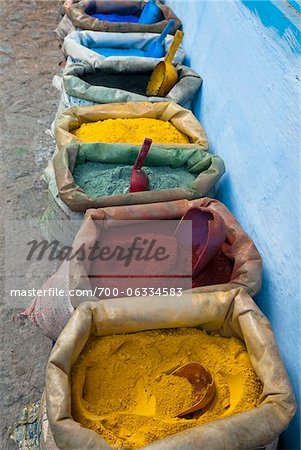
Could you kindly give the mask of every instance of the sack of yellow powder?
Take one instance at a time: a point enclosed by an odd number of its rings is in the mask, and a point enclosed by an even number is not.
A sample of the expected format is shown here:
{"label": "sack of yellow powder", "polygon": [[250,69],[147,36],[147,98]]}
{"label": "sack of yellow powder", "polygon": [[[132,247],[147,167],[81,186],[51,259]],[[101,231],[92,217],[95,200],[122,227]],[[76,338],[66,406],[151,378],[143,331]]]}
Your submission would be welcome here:
{"label": "sack of yellow powder", "polygon": [[[138,221],[156,221],[179,220],[192,207],[205,207],[218,213],[224,220],[226,227],[226,239],[217,255],[206,266],[199,275],[194,285],[193,292],[210,292],[230,290],[237,287],[244,287],[252,296],[258,293],[261,287],[262,271],[262,261],[256,246],[227,208],[220,201],[209,198],[203,198],[191,201],[184,200],[156,203],[150,206],[146,204],[140,205],[122,206],[88,210],[83,223],[73,243],[68,244],[75,254],[84,244],[84,248],[93,248],[96,242],[102,241],[108,232],[118,230],[118,224],[125,220]],[[63,261],[59,270],[41,287],[47,292],[48,288],[62,289],[66,295],[62,297],[57,297],[47,294],[37,297],[24,313],[45,335],[54,340],[58,337],[64,326],[71,316],[75,308],[89,298],[97,301],[99,298],[93,297],[95,288],[104,285],[100,278],[90,277],[91,273],[101,275],[95,266],[97,262],[86,257],[81,261]],[[72,234],[72,228],[77,221],[73,220],[66,226],[68,233]],[[116,280],[112,279],[112,287],[116,287]],[[72,290],[74,295],[69,295],[68,290]],[[161,300],[164,304],[164,296]],[[63,245],[67,240],[67,235]],[[104,245],[108,241],[104,240]]]}
{"label": "sack of yellow powder", "polygon": [[141,145],[145,137],[152,139],[154,144],[161,144],[167,148],[171,145],[180,149],[188,149],[197,145],[202,150],[208,150],[208,140],[204,129],[192,112],[172,102],[153,103],[149,102],[125,102],[83,107],[75,107],[65,110],[57,120],[55,132],[56,142],[59,150],[71,142],[129,143]]}
{"label": "sack of yellow powder", "polygon": [[89,208],[138,204],[144,204],[184,199],[198,198],[207,195],[214,190],[215,185],[224,172],[224,164],[221,158],[203,151],[196,145],[190,145],[189,149],[180,149],[171,145],[167,149],[162,145],[152,145],[144,165],[144,169],[148,174],[150,182],[150,191],[129,193],[129,188],[132,167],[140,150],[140,146],[125,144],[93,143],[87,144],[69,143],[54,156],[53,164],[58,191],[61,199],[73,211],[84,212]]}
{"label": "sack of yellow powder", "polygon": [[[202,448],[213,450],[249,450],[266,446],[279,436],[288,426],[296,410],[294,395],[285,369],[280,357],[270,324],[243,288],[226,292],[194,294],[192,298],[154,298],[151,303],[146,297],[137,302],[130,298],[97,303],[87,302],[79,307],[61,334],[50,356],[46,372],[46,406],[50,432],[59,449],[85,449],[89,441],[89,449],[114,448],[165,450]],[[183,419],[175,418],[177,407],[186,402],[177,389],[177,380],[173,381],[175,390],[168,375],[176,366],[190,362],[192,358],[198,358],[199,362],[209,369],[216,383],[216,393],[213,401],[202,414]]]}
{"label": "sack of yellow powder", "polygon": [[155,96],[147,96],[146,92],[146,88],[152,72],[156,66],[157,61],[152,59],[148,61],[136,59],[122,59],[119,61],[109,58],[102,61],[95,59],[91,61],[85,61],[67,65],[64,71],[63,76],[64,89],[69,100],[70,106],[77,106],[79,101],[94,102],[91,104],[116,103],[130,101],[140,101],[161,102],[172,101],[177,103],[186,108],[190,108],[193,100],[202,82],[201,77],[194,71],[190,68],[185,66],[177,66],[178,80],[174,87],[169,91],[165,97]]}

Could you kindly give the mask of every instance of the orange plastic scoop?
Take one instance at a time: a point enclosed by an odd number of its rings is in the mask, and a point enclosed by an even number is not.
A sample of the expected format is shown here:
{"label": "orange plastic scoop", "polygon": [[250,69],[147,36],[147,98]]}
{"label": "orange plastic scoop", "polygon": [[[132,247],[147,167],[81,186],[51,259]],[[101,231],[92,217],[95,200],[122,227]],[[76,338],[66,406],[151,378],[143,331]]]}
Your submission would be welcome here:
{"label": "orange plastic scoop", "polygon": [[215,394],[216,389],[215,387],[215,383],[210,372],[203,366],[197,362],[191,362],[184,365],[174,370],[171,374],[177,376],[185,378],[193,385],[194,395],[197,400],[192,406],[178,413],[175,417],[183,417],[187,415],[205,408],[213,401]]}

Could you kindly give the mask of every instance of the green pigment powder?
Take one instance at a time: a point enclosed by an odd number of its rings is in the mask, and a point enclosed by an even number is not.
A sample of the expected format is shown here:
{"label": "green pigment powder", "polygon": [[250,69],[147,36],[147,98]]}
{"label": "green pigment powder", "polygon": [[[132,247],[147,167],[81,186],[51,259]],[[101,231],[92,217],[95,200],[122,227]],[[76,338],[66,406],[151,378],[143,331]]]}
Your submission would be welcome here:
{"label": "green pigment powder", "polygon": [[[104,163],[90,162],[86,162],[75,167],[73,174],[74,179],[76,184],[82,188],[86,194],[93,198],[104,196],[108,196],[128,193],[129,189],[132,166],[126,165],[119,165]],[[186,186],[192,183],[196,177],[183,168],[172,168],[168,166],[161,166],[157,167],[142,167],[149,178],[150,190],[157,190],[177,188]]]}

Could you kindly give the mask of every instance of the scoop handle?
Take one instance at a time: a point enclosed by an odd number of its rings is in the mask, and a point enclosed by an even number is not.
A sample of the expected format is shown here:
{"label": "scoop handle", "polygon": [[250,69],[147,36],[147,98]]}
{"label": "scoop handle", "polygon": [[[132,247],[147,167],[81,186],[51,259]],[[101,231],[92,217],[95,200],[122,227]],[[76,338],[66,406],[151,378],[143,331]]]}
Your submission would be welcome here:
{"label": "scoop handle", "polygon": [[159,42],[162,43],[163,43],[166,37],[173,27],[175,23],[175,20],[171,19],[167,24],[166,26],[162,32],[159,38]]}
{"label": "scoop handle", "polygon": [[171,64],[172,62],[184,35],[185,34],[181,31],[177,30],[177,31],[170,46],[165,58],[165,62]]}
{"label": "scoop handle", "polygon": [[141,168],[143,165],[149,151],[152,144],[152,140],[147,138],[145,138],[145,139],[142,146],[140,151],[137,157],[134,165],[133,168],[137,169],[141,169]]}

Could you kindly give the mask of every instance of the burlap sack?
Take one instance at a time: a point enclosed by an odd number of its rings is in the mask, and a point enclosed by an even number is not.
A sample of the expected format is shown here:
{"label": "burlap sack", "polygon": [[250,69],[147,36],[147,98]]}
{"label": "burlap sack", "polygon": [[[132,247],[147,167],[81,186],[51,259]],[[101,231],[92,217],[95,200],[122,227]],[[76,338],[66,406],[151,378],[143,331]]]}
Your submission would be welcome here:
{"label": "burlap sack", "polygon": [[133,61],[129,59],[117,60],[107,58],[101,61],[97,60],[80,62],[66,66],[63,76],[64,87],[67,95],[73,97],[95,103],[110,103],[146,101],[153,102],[161,102],[172,101],[186,108],[190,108],[193,100],[201,85],[202,81],[201,77],[193,70],[186,66],[177,66],[178,80],[174,87],[168,93],[165,97],[141,95],[124,89],[113,88],[102,86],[95,86],[83,80],[82,76],[96,72],[100,74],[113,73],[125,74],[146,73],[154,69],[157,63],[151,59],[145,63],[141,61],[137,58]]}
{"label": "burlap sack", "polygon": [[[44,391],[40,401],[25,407],[22,411],[17,421],[10,430],[10,438],[14,440],[17,443],[19,450],[60,450],[56,444],[49,425],[46,408],[46,396]],[[278,437],[272,443],[255,450],[277,450]],[[34,417],[32,413],[32,412],[34,412]]]}
{"label": "burlap sack", "polygon": [[[171,122],[178,130],[187,135],[192,145],[197,144],[203,150],[208,150],[208,142],[206,133],[199,121],[195,117],[192,112],[172,102],[153,103],[149,102],[128,102],[122,103],[105,104],[87,107],[75,107],[65,110],[57,120],[55,132],[56,142],[59,149],[61,149],[70,142],[82,142],[72,132],[84,123],[93,122],[110,118],[153,118]],[[173,147],[189,149],[190,144],[173,144]]]}
{"label": "burlap sack", "polygon": [[62,15],[68,11],[72,4],[77,3],[81,0],[58,0],[58,2],[59,10]]}
{"label": "burlap sack", "polygon": [[[175,220],[180,219],[192,206],[209,208],[217,212],[224,220],[227,231],[226,239],[221,248],[222,252],[230,259],[233,260],[233,269],[230,282],[226,284],[218,284],[194,288],[194,292],[203,292],[224,291],[233,289],[239,287],[243,287],[252,296],[258,294],[261,288],[262,276],[262,259],[254,243],[241,226],[237,220],[226,207],[223,203],[215,199],[206,197],[194,200],[183,200],[153,204],[149,208],[149,205],[134,205],[130,206],[111,207],[95,210],[92,209],[87,211],[84,222],[78,235],[78,242],[75,246],[75,248],[80,246],[82,242],[82,236],[90,235],[91,243],[97,238],[96,229],[92,222],[103,220],[109,227],[112,220]],[[87,272],[90,268],[86,268]]]}
{"label": "burlap sack", "polygon": [[161,33],[167,24],[169,20],[173,19],[176,23],[170,33],[173,34],[181,27],[181,21],[168,6],[164,5],[159,1],[155,2],[160,9],[162,14],[162,20],[153,24],[148,24],[121,22],[111,22],[97,19],[89,15],[85,12],[89,7],[93,9],[93,13],[110,14],[127,14],[140,15],[146,3],[145,1],[117,0],[108,2],[105,0],[83,0],[72,5],[68,11],[68,15],[74,27],[80,29],[98,31],[103,31],[124,33],[131,32],[140,32]]}
{"label": "burlap sack", "polygon": [[61,248],[65,246],[71,245],[83,221],[84,217],[84,213],[76,213],[70,210],[70,209],[59,197],[58,193],[54,194],[48,185],[47,207],[39,218],[37,223],[42,234],[49,242],[55,241],[59,241],[59,247]]}
{"label": "burlap sack", "polygon": [[225,337],[233,336],[243,340],[246,345],[252,364],[263,385],[263,391],[256,408],[227,418],[201,425],[154,442],[144,448],[150,450],[201,449],[220,450],[248,450],[269,444],[286,429],[296,410],[294,395],[284,366],[279,355],[278,349],[269,322],[246,292],[242,288],[226,292],[195,294],[190,298],[169,297],[148,299],[144,298],[137,302],[133,298],[84,303],[78,308],[61,334],[50,356],[46,371],[46,407],[50,428],[57,446],[60,450],[81,449],[98,450],[111,447],[95,432],[85,428],[73,420],[71,411],[70,390],[70,371],[81,352],[90,335],[103,336],[121,333],[131,333],[162,328],[199,327],[208,331],[215,330]]}
{"label": "burlap sack", "polygon": [[[47,207],[40,218],[39,221],[40,228],[44,237],[49,241],[58,240],[60,248],[67,246],[71,246],[79,229],[84,217],[84,213],[78,213],[71,210],[61,199],[59,194],[58,187],[54,173],[53,160],[51,160],[43,173],[43,178],[48,186],[48,198]],[[215,187],[213,187],[206,195],[213,198],[215,197]]]}
{"label": "burlap sack", "polygon": [[[50,242],[56,240],[58,241],[60,247],[71,245],[82,222],[84,217],[84,213],[78,213],[71,211],[69,207],[60,199],[56,182],[52,160],[51,159],[42,174],[42,178],[47,185],[48,189],[47,202],[47,207],[38,220],[38,226],[44,237],[46,239]],[[58,151],[56,147],[53,157],[57,154]]]}
{"label": "burlap sack", "polygon": [[[84,221],[74,241],[73,246],[75,253],[84,242],[86,247],[92,246],[99,237],[99,227],[94,224],[102,221],[105,227],[116,226],[116,221],[129,220],[173,220],[180,219],[192,206],[208,207],[221,215],[225,222],[227,230],[226,239],[221,249],[226,256],[233,261],[233,268],[230,283],[210,285],[193,288],[193,292],[197,293],[221,291],[226,291],[239,287],[245,288],[251,296],[258,293],[261,287],[262,271],[262,260],[255,245],[251,239],[244,231],[236,219],[220,201],[209,198],[203,198],[191,201],[184,200],[162,203],[147,205],[136,205],[105,208],[96,210],[92,209],[87,211]],[[44,285],[41,289],[46,289],[50,287],[61,289],[66,293],[64,297],[42,296],[36,298],[30,307],[24,314],[36,325],[42,330],[43,334],[55,340],[57,338],[76,307],[84,301],[84,297],[79,295],[69,296],[68,289],[85,291],[86,296],[92,296],[93,289],[88,276],[91,271],[91,261],[77,262],[73,260],[64,262],[60,268]]]}
{"label": "burlap sack", "polygon": [[184,199],[193,199],[207,195],[213,188],[224,172],[224,164],[221,158],[199,149],[196,145],[194,149],[182,149],[153,145],[144,166],[167,166],[177,168],[181,167],[190,173],[196,175],[196,179],[185,187],[161,190],[153,190],[92,198],[77,185],[73,177],[73,173],[76,163],[82,163],[86,161],[100,162],[116,164],[133,165],[140,150],[139,146],[124,144],[114,144],[94,143],[86,144],[70,143],[55,155],[53,162],[56,180],[60,197],[69,207],[72,211],[84,212],[89,208],[93,208],[137,204],[145,204]]}
{"label": "burlap sack", "polygon": [[54,31],[54,33],[59,42],[62,43],[64,40],[65,36],[66,36],[74,31],[75,31],[75,27],[73,26],[72,22],[66,14],[62,17],[62,18],[57,27]]}
{"label": "burlap sack", "polygon": [[[104,32],[84,30],[85,31],[75,31],[70,34],[64,39],[63,50],[66,56],[81,61],[89,61],[92,59],[103,60],[107,59],[116,61],[125,60],[132,62],[135,61],[144,64],[142,65],[156,62],[156,64],[161,60],[158,58],[152,58],[140,56],[111,56],[107,57],[92,50],[96,47],[109,47],[127,49],[136,49],[146,51],[153,42],[158,39],[158,34],[152,33],[130,33],[122,34],[115,32]],[[174,65],[180,64],[184,61],[185,53],[181,43],[173,60]],[[165,39],[164,44],[165,51],[166,53],[172,41],[172,36],[168,35]]]}
{"label": "burlap sack", "polygon": [[46,411],[46,401],[45,392],[44,390],[41,400],[32,404],[25,406],[19,415],[15,424],[10,428],[10,438],[15,441],[19,449],[20,450],[60,450],[55,443],[53,436],[50,429]]}

